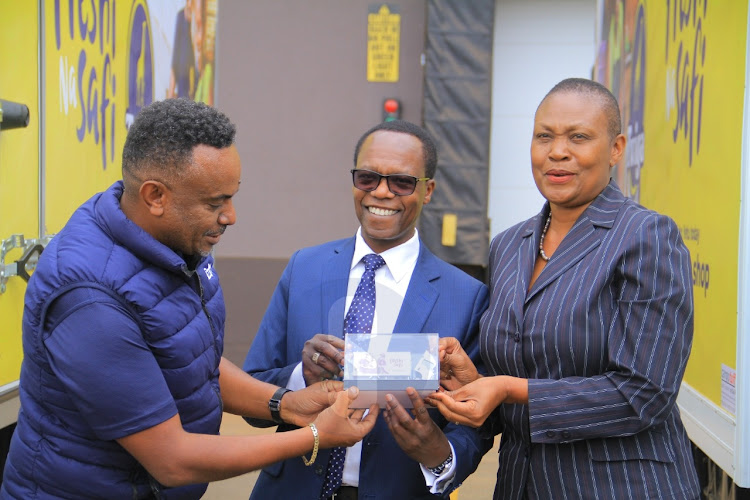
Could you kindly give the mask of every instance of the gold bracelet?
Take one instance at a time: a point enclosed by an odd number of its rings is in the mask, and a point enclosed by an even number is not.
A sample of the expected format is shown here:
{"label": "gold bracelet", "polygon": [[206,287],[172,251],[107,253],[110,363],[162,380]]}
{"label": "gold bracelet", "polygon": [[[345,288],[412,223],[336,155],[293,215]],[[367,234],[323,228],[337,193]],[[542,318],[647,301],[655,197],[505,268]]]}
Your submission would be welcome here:
{"label": "gold bracelet", "polygon": [[306,459],[304,455],[301,457],[306,467],[307,466],[311,466],[315,461],[317,457],[319,446],[319,434],[317,429],[314,423],[307,424],[311,429],[313,433],[314,439],[314,445],[310,459]]}

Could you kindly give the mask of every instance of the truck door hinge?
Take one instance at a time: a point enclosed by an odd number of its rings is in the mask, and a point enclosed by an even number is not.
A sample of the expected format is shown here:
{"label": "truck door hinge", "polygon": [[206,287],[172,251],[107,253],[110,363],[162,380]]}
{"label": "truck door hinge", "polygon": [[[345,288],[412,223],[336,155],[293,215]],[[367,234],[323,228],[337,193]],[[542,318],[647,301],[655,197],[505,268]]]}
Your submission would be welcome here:
{"label": "truck door hinge", "polygon": [[[6,282],[13,276],[18,276],[28,282],[31,273],[35,268],[39,257],[51,239],[53,235],[48,236],[36,239],[25,239],[22,234],[15,234],[7,238],[2,240],[0,247],[0,295],[6,291]],[[5,264],[5,259],[8,252],[15,248],[19,248],[23,250],[22,257],[9,264]]]}

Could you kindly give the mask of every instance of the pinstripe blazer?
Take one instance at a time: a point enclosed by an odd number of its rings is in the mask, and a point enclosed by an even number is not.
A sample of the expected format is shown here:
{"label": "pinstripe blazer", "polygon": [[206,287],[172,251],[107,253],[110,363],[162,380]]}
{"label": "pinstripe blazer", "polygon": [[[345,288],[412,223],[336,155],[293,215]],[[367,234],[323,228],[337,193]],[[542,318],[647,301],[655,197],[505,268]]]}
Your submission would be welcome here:
{"label": "pinstripe blazer", "polygon": [[483,359],[491,374],[504,374],[529,379],[529,405],[502,404],[487,422],[502,434],[495,499],[539,499],[588,498],[609,499],[698,498],[699,488],[689,443],[675,402],[691,347],[693,330],[693,305],[690,257],[674,221],[626,199],[612,181],[575,222],[529,291],[528,286],[539,246],[541,230],[549,212],[548,202],[538,215],[495,236],[490,249],[490,306],[481,321],[480,346]]}

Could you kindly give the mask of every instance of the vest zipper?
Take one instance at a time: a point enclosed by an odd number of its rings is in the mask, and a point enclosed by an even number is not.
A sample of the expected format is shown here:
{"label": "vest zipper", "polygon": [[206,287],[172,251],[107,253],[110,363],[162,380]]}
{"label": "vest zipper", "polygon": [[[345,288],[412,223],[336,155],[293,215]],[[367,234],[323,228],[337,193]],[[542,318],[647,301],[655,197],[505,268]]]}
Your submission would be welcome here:
{"label": "vest zipper", "polygon": [[[200,300],[203,311],[207,318],[210,328],[211,328],[213,348],[218,362],[220,362],[221,357],[218,351],[217,344],[217,335],[212,320],[211,316],[207,308],[206,302],[204,298],[204,288],[199,274],[196,271],[195,275],[198,282]],[[214,392],[216,393],[221,411],[223,412],[223,401],[219,392],[215,387]]]}

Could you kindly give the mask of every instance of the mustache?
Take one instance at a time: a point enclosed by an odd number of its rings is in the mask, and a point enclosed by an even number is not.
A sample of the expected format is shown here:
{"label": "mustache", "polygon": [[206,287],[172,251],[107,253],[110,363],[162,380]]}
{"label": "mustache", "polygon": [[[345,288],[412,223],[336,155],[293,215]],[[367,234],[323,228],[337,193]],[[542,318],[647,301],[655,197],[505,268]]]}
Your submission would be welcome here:
{"label": "mustache", "polygon": [[206,236],[219,236],[223,235],[226,230],[227,226],[226,225],[222,225],[218,230],[214,231],[208,231],[203,235]]}

